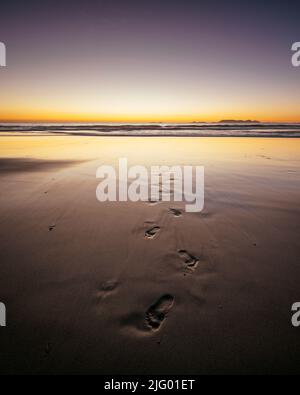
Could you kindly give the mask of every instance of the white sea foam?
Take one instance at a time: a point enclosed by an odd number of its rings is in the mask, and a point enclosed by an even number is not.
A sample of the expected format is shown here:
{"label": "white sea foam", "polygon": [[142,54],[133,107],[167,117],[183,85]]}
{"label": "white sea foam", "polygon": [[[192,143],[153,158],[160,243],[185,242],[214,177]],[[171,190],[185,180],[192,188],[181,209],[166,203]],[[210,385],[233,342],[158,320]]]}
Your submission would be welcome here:
{"label": "white sea foam", "polygon": [[141,124],[103,123],[68,123],[62,124],[38,123],[2,123],[0,126],[0,132],[47,134],[55,134],[91,136],[183,136],[206,137],[289,137],[300,138],[300,124],[282,123],[198,123],[176,124],[148,123]]}

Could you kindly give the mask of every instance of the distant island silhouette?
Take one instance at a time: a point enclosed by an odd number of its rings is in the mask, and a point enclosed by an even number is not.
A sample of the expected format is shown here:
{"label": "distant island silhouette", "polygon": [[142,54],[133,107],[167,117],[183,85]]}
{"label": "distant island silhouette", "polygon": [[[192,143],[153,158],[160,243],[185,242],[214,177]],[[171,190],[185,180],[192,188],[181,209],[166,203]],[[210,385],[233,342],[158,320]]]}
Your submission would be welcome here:
{"label": "distant island silhouette", "polygon": [[218,122],[221,123],[249,123],[260,124],[260,121],[250,120],[222,120]]}

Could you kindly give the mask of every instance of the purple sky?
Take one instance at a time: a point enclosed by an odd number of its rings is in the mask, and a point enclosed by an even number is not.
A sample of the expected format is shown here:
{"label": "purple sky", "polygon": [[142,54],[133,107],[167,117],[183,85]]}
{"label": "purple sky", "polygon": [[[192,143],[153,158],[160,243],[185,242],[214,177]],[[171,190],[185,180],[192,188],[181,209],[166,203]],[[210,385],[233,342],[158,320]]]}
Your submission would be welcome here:
{"label": "purple sky", "polygon": [[61,1],[55,5],[53,1],[15,1],[0,6],[0,40],[7,45],[7,68],[0,68],[0,120],[145,120],[179,121],[216,120],[224,118],[300,121],[300,70],[291,65],[291,47],[293,42],[300,41],[299,21],[300,3],[269,1],[262,2],[230,1],[141,1],[122,0],[98,1]]}

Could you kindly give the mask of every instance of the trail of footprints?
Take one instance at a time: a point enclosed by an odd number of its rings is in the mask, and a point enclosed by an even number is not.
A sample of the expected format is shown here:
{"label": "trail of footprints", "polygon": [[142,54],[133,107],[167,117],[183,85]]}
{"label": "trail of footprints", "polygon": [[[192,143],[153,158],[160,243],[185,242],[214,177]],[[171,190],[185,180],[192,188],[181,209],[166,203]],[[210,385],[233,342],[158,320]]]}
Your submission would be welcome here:
{"label": "trail of footprints", "polygon": [[[153,304],[148,309],[143,315],[144,323],[142,327],[140,325],[142,322],[137,323],[136,328],[142,330],[149,331],[153,333],[159,331],[175,303],[175,299],[173,295],[169,294],[164,294]],[[199,263],[199,258],[189,253],[188,251],[181,249],[176,252],[183,263],[185,269],[189,270],[192,272],[196,269]],[[101,301],[116,291],[118,285],[118,281],[109,281],[104,283],[98,291],[97,296],[98,301]],[[161,230],[160,226],[157,225],[153,225],[146,230],[144,235],[145,239],[151,240],[157,237]],[[182,212],[178,209],[170,208],[169,211],[173,216],[177,218],[182,216]],[[135,320],[129,319],[130,325],[134,324]],[[141,319],[143,316],[137,315]]]}
{"label": "trail of footprints", "polygon": [[[175,302],[175,298],[171,295],[167,294],[161,297],[146,311],[145,318],[145,322],[148,328],[152,331],[156,331],[160,329],[169,312],[170,312]],[[198,258],[187,251],[182,249],[177,251],[178,255],[182,261],[186,269],[193,271],[196,270],[199,263],[199,258]],[[145,239],[154,239],[162,229],[157,225],[151,227],[145,231]],[[182,211],[174,208],[170,208],[169,211],[174,217],[178,218],[182,216]]]}

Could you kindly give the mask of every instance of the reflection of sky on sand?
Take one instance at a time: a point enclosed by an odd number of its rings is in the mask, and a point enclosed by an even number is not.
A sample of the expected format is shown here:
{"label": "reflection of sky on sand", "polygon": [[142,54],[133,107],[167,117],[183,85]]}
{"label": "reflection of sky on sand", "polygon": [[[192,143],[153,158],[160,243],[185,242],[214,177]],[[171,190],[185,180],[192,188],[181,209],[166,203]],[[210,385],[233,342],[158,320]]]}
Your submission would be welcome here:
{"label": "reflection of sky on sand", "polygon": [[109,164],[117,164],[120,157],[128,158],[128,165],[140,164],[145,166],[166,165],[198,165],[215,166],[220,163],[226,167],[236,165],[239,161],[239,167],[254,164],[260,164],[266,167],[276,164],[282,167],[293,165],[298,166],[300,162],[300,139],[267,138],[199,138],[155,137],[151,138],[135,137],[97,137],[53,136],[11,136],[1,136],[0,157],[9,158],[23,158],[63,160],[87,160]]}

